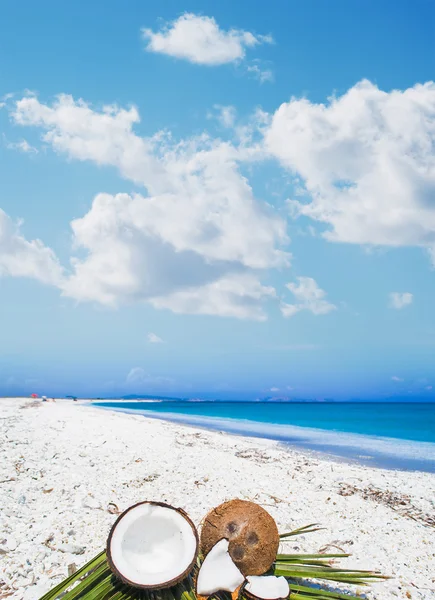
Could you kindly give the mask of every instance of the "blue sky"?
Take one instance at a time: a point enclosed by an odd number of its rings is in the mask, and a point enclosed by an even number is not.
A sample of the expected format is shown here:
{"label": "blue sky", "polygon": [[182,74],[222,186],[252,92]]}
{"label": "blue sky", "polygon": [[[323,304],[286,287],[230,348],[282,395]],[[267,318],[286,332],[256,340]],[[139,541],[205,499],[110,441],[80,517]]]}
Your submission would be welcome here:
{"label": "blue sky", "polygon": [[428,0],[387,3],[345,1],[135,2],[17,2],[3,1],[0,22],[0,394],[109,395],[140,393],[177,395],[378,398],[390,396],[433,399],[435,391],[435,83],[434,4]]}

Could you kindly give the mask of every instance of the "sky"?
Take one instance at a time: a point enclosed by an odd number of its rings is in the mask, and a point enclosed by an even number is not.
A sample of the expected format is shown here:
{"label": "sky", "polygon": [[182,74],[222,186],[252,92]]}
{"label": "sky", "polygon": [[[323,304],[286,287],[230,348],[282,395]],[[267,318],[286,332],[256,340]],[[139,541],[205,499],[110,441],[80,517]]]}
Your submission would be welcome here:
{"label": "sky", "polygon": [[112,396],[139,394],[236,398],[267,397],[362,399],[401,398],[435,400],[435,4],[430,0],[384,2],[351,0],[195,1],[94,0],[69,3],[2,0],[0,17],[0,395],[46,395]]}

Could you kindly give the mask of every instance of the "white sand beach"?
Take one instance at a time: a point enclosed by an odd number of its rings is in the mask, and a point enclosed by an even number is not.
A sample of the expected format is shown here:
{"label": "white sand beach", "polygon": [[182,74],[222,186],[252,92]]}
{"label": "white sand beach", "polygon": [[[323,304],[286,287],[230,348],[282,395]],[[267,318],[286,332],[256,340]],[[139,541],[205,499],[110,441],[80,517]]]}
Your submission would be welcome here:
{"label": "white sand beach", "polygon": [[285,449],[274,442],[232,436],[100,409],[69,401],[46,403],[4,398],[0,402],[0,438],[1,452],[0,475],[0,598],[35,600],[67,576],[69,565],[81,566],[103,548],[116,512],[144,499],[161,500],[185,509],[197,524],[210,509],[223,501],[236,497],[253,500],[263,505],[277,521],[282,532],[316,521],[327,529],[294,539],[284,547],[289,551],[345,551],[353,554],[343,565],[349,568],[378,569],[393,578],[361,591],[371,599],[383,600],[399,598],[428,600],[435,597],[435,475],[427,473],[390,471],[331,461],[305,452]]}

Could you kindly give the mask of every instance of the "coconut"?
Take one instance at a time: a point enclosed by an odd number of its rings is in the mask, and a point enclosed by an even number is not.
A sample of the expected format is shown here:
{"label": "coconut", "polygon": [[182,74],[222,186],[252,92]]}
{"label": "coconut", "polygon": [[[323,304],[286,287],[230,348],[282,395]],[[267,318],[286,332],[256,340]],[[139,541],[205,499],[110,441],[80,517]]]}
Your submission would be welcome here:
{"label": "coconut", "polygon": [[247,576],[247,582],[244,589],[245,595],[249,598],[264,600],[285,600],[290,595],[290,590],[288,582],[284,577],[268,576]]}
{"label": "coconut", "polygon": [[208,596],[219,591],[226,591],[232,593],[243,584],[245,579],[230,557],[228,550],[229,542],[225,539],[221,539],[210,551],[202,564],[197,577],[196,589],[198,596]]}
{"label": "coconut", "polygon": [[118,517],[110,532],[107,543],[107,559],[112,572],[123,582],[134,587],[148,590],[165,588],[177,584],[187,576],[195,565],[198,553],[198,533],[193,523],[184,511],[163,503],[145,501],[130,507]]}
{"label": "coconut", "polygon": [[203,556],[207,555],[217,542],[224,538],[229,541],[229,554],[237,567],[245,576],[252,575],[262,575],[269,570],[276,558],[279,544],[279,536],[277,527],[274,520],[267,511],[257,504],[247,501],[236,499],[225,503],[215,508],[205,517],[201,531],[200,546]]}

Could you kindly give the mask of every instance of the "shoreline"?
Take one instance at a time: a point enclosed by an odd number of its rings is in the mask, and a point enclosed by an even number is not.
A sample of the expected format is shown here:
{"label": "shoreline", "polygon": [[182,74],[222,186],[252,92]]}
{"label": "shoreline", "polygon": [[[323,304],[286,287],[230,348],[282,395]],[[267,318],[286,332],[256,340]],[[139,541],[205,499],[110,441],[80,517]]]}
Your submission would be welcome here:
{"label": "shoreline", "polygon": [[291,449],[314,453],[330,460],[345,461],[371,467],[405,471],[420,471],[435,474],[435,443],[412,440],[369,435],[307,427],[267,423],[254,420],[178,413],[141,410],[119,407],[120,402],[114,401],[111,407],[109,401],[104,402],[91,402],[90,405],[102,409],[142,416],[148,419],[155,419],[200,429],[204,431],[221,431],[230,435],[277,442]]}
{"label": "shoreline", "polygon": [[3,572],[0,576],[0,595],[11,592],[10,600],[35,600],[67,576],[68,566],[73,563],[80,567],[104,547],[108,532],[116,517],[109,509],[115,505],[121,511],[138,501],[148,499],[160,500],[185,509],[197,525],[209,509],[223,501],[236,497],[253,500],[264,506],[276,520],[280,531],[317,522],[328,529],[298,538],[285,545],[288,551],[317,552],[331,544],[353,555],[341,565],[347,568],[377,569],[394,578],[367,588],[367,598],[381,600],[409,598],[424,600],[435,598],[435,537],[434,533],[435,517],[435,475],[422,472],[391,471],[328,459],[302,450],[284,449],[276,442],[227,434],[95,407],[84,402],[59,401],[52,403],[8,399],[1,402],[0,439],[3,459],[0,468],[0,538],[0,548]]}

